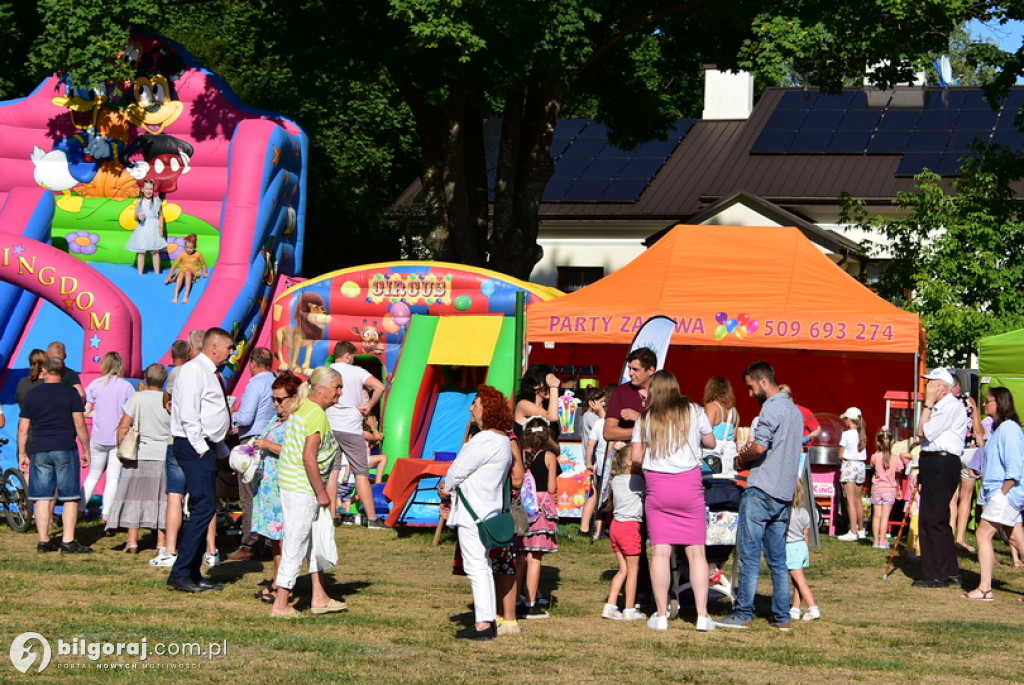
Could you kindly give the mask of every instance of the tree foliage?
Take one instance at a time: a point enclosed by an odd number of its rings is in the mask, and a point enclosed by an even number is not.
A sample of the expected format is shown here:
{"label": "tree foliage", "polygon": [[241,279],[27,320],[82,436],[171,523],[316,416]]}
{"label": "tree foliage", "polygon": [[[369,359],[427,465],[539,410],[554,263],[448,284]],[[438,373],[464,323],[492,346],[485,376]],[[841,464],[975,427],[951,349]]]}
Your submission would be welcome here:
{"label": "tree foliage", "polygon": [[417,148],[411,118],[384,70],[366,71],[365,65],[331,39],[341,31],[331,2],[277,2],[273,0],[217,0],[209,2],[132,0],[96,0],[84,6],[62,0],[40,0],[35,7],[22,1],[17,7],[30,7],[35,29],[22,22],[35,42],[29,58],[33,78],[11,95],[23,95],[51,72],[66,71],[79,83],[120,82],[132,76],[118,56],[132,30],[154,31],[180,43],[210,69],[222,76],[245,103],[280,113],[299,122],[310,137],[307,219],[309,243],[320,248],[308,250],[304,265],[310,275],[350,265],[399,258],[402,247],[397,227],[384,220],[385,209],[418,171]]}
{"label": "tree foliage", "polygon": [[[212,0],[206,1],[94,0],[86,5],[58,0],[39,0],[46,25],[33,53],[35,64],[70,70],[81,83],[116,76],[116,64],[99,53],[117,50],[127,28],[146,27],[176,38],[246,94],[246,82],[264,86],[246,98],[297,118],[313,137],[318,172],[311,207],[325,214],[352,203],[380,210],[394,197],[402,162],[419,161],[424,191],[420,222],[407,222],[404,231],[422,235],[422,247],[434,258],[488,266],[526,279],[542,254],[537,244],[540,201],[554,167],[550,149],[556,121],[565,111],[584,110],[609,126],[612,141],[624,146],[663,136],[680,113],[694,110],[702,91],[697,82],[703,64],[750,69],[763,77],[794,63],[820,87],[835,90],[870,64],[883,64],[872,76],[882,86],[906,81],[921,58],[943,52],[948,34],[971,18],[991,18],[1000,8],[987,0],[868,0],[851,4],[814,0],[434,0]],[[501,118],[495,168],[487,169],[484,119]],[[336,243],[346,242],[347,225],[329,225],[338,232]],[[405,147],[415,140],[418,155]]]}
{"label": "tree foliage", "polygon": [[0,98],[10,98],[24,95],[34,87],[46,72],[36,72],[27,67],[27,57],[32,42],[41,31],[41,22],[34,6],[30,3],[0,0]]}
{"label": "tree foliage", "polygon": [[929,364],[936,365],[968,366],[979,338],[1024,327],[1024,261],[1024,204],[1016,199],[1011,183],[1024,175],[1020,156],[1004,149],[995,149],[965,161],[960,177],[950,185],[929,171],[916,177],[916,191],[900,193],[895,206],[905,214],[900,218],[870,216],[861,203],[847,197],[845,221],[878,236],[871,246],[873,254],[892,258],[877,285],[879,294],[909,310],[919,313],[928,335]]}

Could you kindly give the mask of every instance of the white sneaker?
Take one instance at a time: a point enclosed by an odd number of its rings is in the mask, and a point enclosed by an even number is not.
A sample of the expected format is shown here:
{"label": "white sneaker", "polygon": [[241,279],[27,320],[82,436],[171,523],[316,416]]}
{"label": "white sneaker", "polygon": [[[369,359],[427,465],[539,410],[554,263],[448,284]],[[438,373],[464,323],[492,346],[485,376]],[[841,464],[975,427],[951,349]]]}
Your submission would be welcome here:
{"label": "white sneaker", "polygon": [[150,560],[149,564],[154,567],[169,568],[173,566],[177,558],[177,554],[162,554]]}
{"label": "white sneaker", "polygon": [[639,611],[635,608],[630,608],[622,611],[621,616],[621,620],[627,621],[642,620],[647,618],[645,614]]}
{"label": "white sneaker", "polygon": [[665,616],[655,614],[650,617],[647,622],[648,627],[655,630],[668,630],[668,615],[663,615]]}
{"label": "white sneaker", "polygon": [[820,619],[821,615],[820,612],[819,607],[815,606],[814,607],[810,607],[804,615],[802,621],[811,621],[815,620]]}
{"label": "white sneaker", "polygon": [[801,620],[801,610],[796,607],[791,607],[790,612],[791,619],[794,621]]}
{"label": "white sneaker", "polygon": [[857,540],[866,539],[868,536],[867,531],[862,529],[862,530],[858,531],[857,536]]}
{"label": "white sneaker", "polygon": [[621,620],[623,617],[622,612],[619,611],[616,605],[606,603],[603,608],[601,615],[602,618],[617,620]]}
{"label": "white sneaker", "polygon": [[219,551],[216,551],[212,553],[204,553],[203,558],[203,564],[209,567],[213,567],[221,565]]}
{"label": "white sneaker", "polygon": [[715,624],[711,618],[707,615],[703,616],[698,615],[696,621],[695,627],[698,632],[707,632],[715,630],[716,628]]}
{"label": "white sneaker", "polygon": [[840,541],[855,541],[859,539],[858,533],[852,530],[845,534],[839,536],[838,535],[836,539]]}

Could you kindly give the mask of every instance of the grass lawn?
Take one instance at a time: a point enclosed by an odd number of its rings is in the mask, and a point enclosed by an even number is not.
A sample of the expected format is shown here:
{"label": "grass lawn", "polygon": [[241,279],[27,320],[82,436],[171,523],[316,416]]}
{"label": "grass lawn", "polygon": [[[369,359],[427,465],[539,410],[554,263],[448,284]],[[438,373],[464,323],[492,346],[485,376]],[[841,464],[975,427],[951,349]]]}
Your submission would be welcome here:
{"label": "grass lawn", "polygon": [[[98,520],[82,524],[79,539],[94,544],[94,555],[62,558],[59,553],[36,554],[36,534],[16,534],[4,525],[0,532],[1,683],[91,682],[288,683],[517,683],[648,682],[779,683],[1020,682],[1024,608],[1024,572],[1011,568],[1007,547],[997,542],[995,602],[969,602],[958,598],[959,590],[910,588],[916,565],[902,564],[884,581],[882,576],[888,554],[864,544],[825,540],[823,550],[813,553],[808,578],[824,614],[820,621],[795,623],[792,632],[782,635],[767,626],[769,582],[763,573],[756,620],[751,630],[695,633],[689,612],[666,632],[654,632],[644,625],[599,619],[615,559],[606,540],[593,545],[575,535],[576,525],[562,526],[561,552],[547,558],[541,590],[558,600],[549,620],[522,621],[522,634],[481,644],[453,640],[453,631],[472,620],[469,581],[450,574],[455,536],[446,531],[439,548],[431,544],[433,530],[379,531],[346,527],[336,529],[342,563],[332,573],[331,595],[349,599],[349,613],[311,617],[308,612],[308,579],[299,582],[301,620],[275,620],[253,594],[273,574],[271,562],[226,562],[209,575],[226,585],[224,592],[190,595],[165,588],[166,570],[149,567],[150,549],[133,558],[119,551],[125,534],[102,538]],[[87,657],[58,655],[56,643],[79,638],[88,642],[221,643],[227,654],[210,660],[151,655],[144,663],[131,656],[102,656],[94,664]],[[29,630],[47,637],[54,651],[50,666],[42,673],[16,671],[5,655],[15,637]],[[977,583],[977,561],[963,555],[961,565],[968,588]],[[729,613],[727,601],[711,607],[714,617]],[[96,666],[135,663],[135,670],[112,670]],[[221,553],[233,551],[237,538],[223,538]]]}

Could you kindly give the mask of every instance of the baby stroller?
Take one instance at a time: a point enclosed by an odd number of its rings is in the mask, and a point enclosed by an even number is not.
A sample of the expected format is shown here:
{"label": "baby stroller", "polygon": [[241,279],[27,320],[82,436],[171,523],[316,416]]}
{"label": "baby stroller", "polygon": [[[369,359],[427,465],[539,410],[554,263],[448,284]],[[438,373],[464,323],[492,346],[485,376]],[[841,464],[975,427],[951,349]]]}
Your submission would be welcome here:
{"label": "baby stroller", "polygon": [[[708,527],[705,552],[709,567],[718,571],[712,571],[708,603],[722,599],[735,600],[732,591],[735,579],[736,565],[732,567],[731,578],[721,570],[735,548],[739,505],[742,489],[734,479],[704,475],[704,489],[708,518]],[[676,618],[680,606],[694,606],[685,553],[677,546],[673,554],[671,595],[669,599],[670,618]]]}

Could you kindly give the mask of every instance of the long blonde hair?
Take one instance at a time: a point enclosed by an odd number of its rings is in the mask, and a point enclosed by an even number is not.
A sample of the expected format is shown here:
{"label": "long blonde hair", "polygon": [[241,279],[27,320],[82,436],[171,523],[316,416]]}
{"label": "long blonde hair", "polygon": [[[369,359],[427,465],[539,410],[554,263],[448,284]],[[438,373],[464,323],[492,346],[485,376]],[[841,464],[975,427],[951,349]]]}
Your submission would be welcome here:
{"label": "long blonde hair", "polygon": [[124,378],[123,358],[117,351],[112,351],[105,354],[101,362],[101,375],[104,379],[104,385],[108,384],[111,377]]}
{"label": "long blonde hair", "polygon": [[649,445],[651,458],[656,460],[668,457],[680,443],[688,440],[691,416],[689,399],[682,394],[676,377],[670,371],[660,370],[651,377],[648,406],[639,419],[641,437]]}
{"label": "long blonde hair", "polygon": [[619,475],[630,474],[632,469],[631,445],[628,444],[615,451],[611,464],[611,476],[614,477]]}
{"label": "long blonde hair", "polygon": [[804,508],[806,505],[807,494],[802,479],[798,477],[795,488],[792,503],[792,507],[796,509],[799,508]]}

